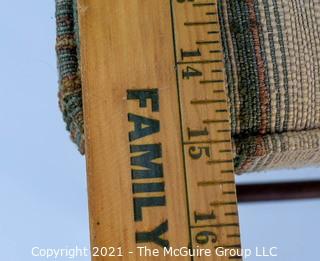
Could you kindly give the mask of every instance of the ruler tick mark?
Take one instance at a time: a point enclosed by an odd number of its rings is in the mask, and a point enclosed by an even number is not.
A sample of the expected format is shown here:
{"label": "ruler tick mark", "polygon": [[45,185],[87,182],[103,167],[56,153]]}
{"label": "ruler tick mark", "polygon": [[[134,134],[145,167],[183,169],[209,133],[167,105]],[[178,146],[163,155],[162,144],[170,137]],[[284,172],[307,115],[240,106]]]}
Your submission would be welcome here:
{"label": "ruler tick mark", "polygon": [[208,34],[219,34],[221,32],[217,31],[208,31]]}
{"label": "ruler tick mark", "polygon": [[221,248],[219,247],[226,248],[241,248],[241,245],[239,244],[236,244],[232,245],[222,245],[214,247],[216,248]]}
{"label": "ruler tick mark", "polygon": [[217,15],[217,13],[215,12],[207,12],[206,15]]}
{"label": "ruler tick mark", "polygon": [[202,80],[201,79],[200,84],[204,84],[217,83],[224,83],[224,80]]}
{"label": "ruler tick mark", "polygon": [[225,109],[217,109],[216,112],[219,113],[226,113],[229,111]]}
{"label": "ruler tick mark", "polygon": [[227,100],[217,99],[208,100],[210,99],[206,100],[191,100],[190,103],[193,104],[202,104],[217,103],[225,103],[226,101]]}
{"label": "ruler tick mark", "polygon": [[232,173],[233,175],[234,171],[232,170],[221,170],[221,174]]}
{"label": "ruler tick mark", "polygon": [[223,61],[221,60],[201,60],[199,61],[180,61],[175,64],[179,64],[177,65],[185,64],[203,64],[216,63],[220,63]]}
{"label": "ruler tick mark", "polygon": [[213,44],[217,44],[221,42],[218,41],[196,41],[196,44],[202,45]]}
{"label": "ruler tick mark", "polygon": [[220,50],[210,50],[209,53],[222,53],[222,51]]}
{"label": "ruler tick mark", "polygon": [[219,150],[220,153],[229,153],[233,151],[229,149],[225,149],[223,150]]}
{"label": "ruler tick mark", "polygon": [[221,69],[215,69],[210,71],[213,73],[221,73],[224,71]]}
{"label": "ruler tick mark", "polygon": [[210,186],[219,185],[230,184],[234,184],[234,181],[232,180],[230,181],[204,181],[198,182],[198,186]]}
{"label": "ruler tick mark", "polygon": [[231,201],[229,202],[214,202],[210,203],[210,206],[217,206],[232,205],[236,205],[237,203],[238,202]]}
{"label": "ruler tick mark", "polygon": [[226,91],[224,90],[218,89],[220,90],[213,90],[213,93],[224,93]]}
{"label": "ruler tick mark", "polygon": [[215,3],[194,3],[193,6],[196,7],[210,6],[214,6],[217,4]]}
{"label": "ruler tick mark", "polygon": [[214,140],[198,141],[187,141],[182,143],[185,145],[201,144],[214,144],[225,143],[229,143],[232,141],[230,140],[226,139],[228,140]]}
{"label": "ruler tick mark", "polygon": [[240,234],[230,234],[226,236],[229,238],[240,238]]}
{"label": "ruler tick mark", "polygon": [[194,228],[199,228],[214,227],[235,227],[239,226],[239,223],[223,223],[225,224],[221,224],[207,225],[203,225],[196,226],[194,225],[189,227]]}
{"label": "ruler tick mark", "polygon": [[216,123],[229,123],[229,120],[224,119],[220,120],[209,119],[207,120],[203,120],[204,125],[205,124]]}
{"label": "ruler tick mark", "polygon": [[224,214],[226,215],[224,216],[238,216],[238,213],[236,212],[229,212]]}
{"label": "ruler tick mark", "polygon": [[211,24],[215,25],[219,23],[216,21],[205,21],[203,22],[185,22],[184,25],[187,26],[194,26],[209,25],[213,25]]}
{"label": "ruler tick mark", "polygon": [[[223,194],[228,195],[234,195],[237,193],[234,191],[224,191]],[[229,213],[224,214],[226,215]]]}

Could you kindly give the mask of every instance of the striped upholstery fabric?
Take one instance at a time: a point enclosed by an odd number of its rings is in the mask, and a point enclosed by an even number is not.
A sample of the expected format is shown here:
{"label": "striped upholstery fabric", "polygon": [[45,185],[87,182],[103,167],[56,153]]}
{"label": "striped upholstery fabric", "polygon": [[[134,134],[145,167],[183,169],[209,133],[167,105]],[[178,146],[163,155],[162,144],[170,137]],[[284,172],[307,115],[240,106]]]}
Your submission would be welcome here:
{"label": "striped upholstery fabric", "polygon": [[[320,164],[320,0],[219,0],[218,8],[222,32],[231,113],[232,131],[235,154],[235,167],[237,173],[265,170],[275,168],[286,168]],[[75,5],[72,0],[56,0],[57,42],[56,46],[60,76],[59,101],[63,115],[72,139],[78,145],[80,152],[84,154],[84,142],[80,71],[78,59],[79,44]]]}
{"label": "striped upholstery fabric", "polygon": [[320,0],[223,0],[218,3],[224,49],[232,117],[232,130],[237,154],[236,161],[237,172],[244,172],[282,167],[298,167],[304,165],[316,164],[320,162],[320,25]]}
{"label": "striped upholstery fabric", "polygon": [[67,130],[71,132],[71,138],[78,146],[81,153],[84,153],[84,130],[83,123],[82,100],[81,82],[80,75],[80,70],[78,58],[79,51],[77,21],[74,17],[77,17],[76,1],[68,0],[56,0],[56,14],[57,36],[56,50],[58,63],[59,77],[59,105],[62,112],[64,120],[67,126]]}

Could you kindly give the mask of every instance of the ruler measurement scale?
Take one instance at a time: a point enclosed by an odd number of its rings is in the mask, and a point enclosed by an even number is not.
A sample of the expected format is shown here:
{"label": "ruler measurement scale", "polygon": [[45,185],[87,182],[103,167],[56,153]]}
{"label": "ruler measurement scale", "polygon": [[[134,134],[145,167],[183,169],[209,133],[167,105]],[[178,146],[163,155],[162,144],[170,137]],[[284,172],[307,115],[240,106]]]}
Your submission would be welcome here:
{"label": "ruler measurement scale", "polygon": [[[171,1],[171,18],[173,22],[173,33],[176,63],[177,67],[177,84],[180,98],[179,102],[180,106],[182,131],[185,159],[189,209],[189,221],[192,237],[192,246],[204,244],[209,248],[212,243],[216,246],[226,246],[225,242],[231,243],[230,238],[236,239],[230,245],[235,248],[240,247],[240,240],[236,197],[233,174],[234,176],[231,142],[230,117],[228,109],[221,39],[220,38],[217,5],[217,0],[206,3],[200,3],[193,1]],[[231,185],[221,183],[217,185],[216,181],[222,178],[232,180]],[[209,197],[213,198],[211,202],[205,199]],[[203,178],[199,177],[201,173],[205,173]],[[206,204],[199,205],[199,201]],[[227,219],[230,222],[224,223]]]}
{"label": "ruler measurement scale", "polygon": [[[84,91],[84,102],[91,242],[92,247],[120,247],[124,254],[113,258],[120,260],[150,260],[150,256],[141,255],[137,247],[146,246],[153,250],[163,250],[164,246],[174,247],[207,248],[212,250],[212,257],[157,256],[156,260],[214,260],[221,261],[241,258],[233,256],[215,256],[215,248],[220,247],[240,249],[240,239],[232,157],[230,123],[224,75],[223,57],[216,1],[153,0],[110,1],[100,0],[79,0],[82,75]],[[106,257],[96,256],[93,260],[105,260]]]}

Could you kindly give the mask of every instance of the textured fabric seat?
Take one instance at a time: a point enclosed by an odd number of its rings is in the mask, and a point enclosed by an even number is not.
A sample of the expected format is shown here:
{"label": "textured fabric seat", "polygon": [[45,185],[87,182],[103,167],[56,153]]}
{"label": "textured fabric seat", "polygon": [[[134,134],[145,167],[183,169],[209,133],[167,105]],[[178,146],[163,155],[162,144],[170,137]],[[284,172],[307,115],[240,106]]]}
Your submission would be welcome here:
{"label": "textured fabric seat", "polygon": [[[220,0],[218,8],[222,32],[221,34],[224,48],[225,68],[227,78],[235,156],[235,167],[237,173],[265,170],[275,168],[288,168],[320,164],[320,0]],[[79,48],[76,8],[72,0],[56,0],[57,40],[56,46],[60,76],[59,103],[72,138],[78,146],[81,153],[84,153],[84,141],[80,70],[79,65]]]}

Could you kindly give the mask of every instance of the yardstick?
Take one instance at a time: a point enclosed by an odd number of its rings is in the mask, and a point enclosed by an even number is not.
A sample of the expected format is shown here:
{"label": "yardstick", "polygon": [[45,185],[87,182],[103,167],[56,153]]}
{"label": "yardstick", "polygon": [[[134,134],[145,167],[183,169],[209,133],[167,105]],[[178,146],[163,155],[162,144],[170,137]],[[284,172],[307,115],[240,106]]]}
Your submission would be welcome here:
{"label": "yardstick", "polygon": [[[209,260],[242,259],[229,253],[222,256],[216,255],[216,249],[235,250],[240,249],[240,238],[234,175],[229,111],[218,14],[217,0],[78,0],[81,48],[81,68],[83,87],[90,224],[92,252],[93,260]],[[210,251],[211,255],[205,255],[204,250]],[[184,256],[186,248],[191,250]]]}

